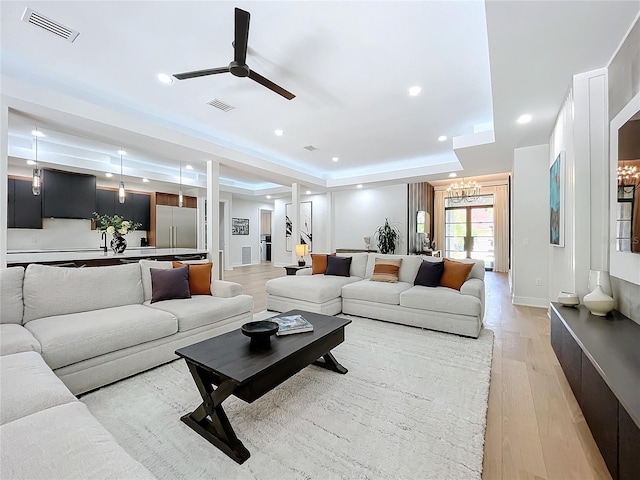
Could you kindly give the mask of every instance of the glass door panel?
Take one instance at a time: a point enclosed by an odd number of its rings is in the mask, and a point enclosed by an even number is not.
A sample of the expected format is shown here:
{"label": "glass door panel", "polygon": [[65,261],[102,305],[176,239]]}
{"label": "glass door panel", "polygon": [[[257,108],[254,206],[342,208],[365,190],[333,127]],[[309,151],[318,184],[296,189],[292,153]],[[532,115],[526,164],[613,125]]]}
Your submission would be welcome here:
{"label": "glass door panel", "polygon": [[486,205],[482,206],[466,206],[445,208],[445,255],[450,258],[467,258],[484,260],[486,268],[492,269],[494,264],[494,213],[493,206]]}

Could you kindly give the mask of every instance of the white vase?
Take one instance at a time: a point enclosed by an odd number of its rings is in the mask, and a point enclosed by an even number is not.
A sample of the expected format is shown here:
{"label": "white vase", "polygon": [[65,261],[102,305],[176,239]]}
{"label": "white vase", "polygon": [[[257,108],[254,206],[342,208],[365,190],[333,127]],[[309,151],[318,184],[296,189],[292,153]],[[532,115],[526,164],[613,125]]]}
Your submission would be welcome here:
{"label": "white vase", "polygon": [[590,293],[584,296],[583,301],[584,304],[594,316],[606,316],[615,306],[615,302],[613,298],[605,293],[600,285],[596,285],[595,289]]}
{"label": "white vase", "polygon": [[607,271],[595,270],[590,270],[589,274],[588,287],[588,292],[593,292],[598,284],[600,285],[604,293],[612,297],[612,292],[609,273]]}

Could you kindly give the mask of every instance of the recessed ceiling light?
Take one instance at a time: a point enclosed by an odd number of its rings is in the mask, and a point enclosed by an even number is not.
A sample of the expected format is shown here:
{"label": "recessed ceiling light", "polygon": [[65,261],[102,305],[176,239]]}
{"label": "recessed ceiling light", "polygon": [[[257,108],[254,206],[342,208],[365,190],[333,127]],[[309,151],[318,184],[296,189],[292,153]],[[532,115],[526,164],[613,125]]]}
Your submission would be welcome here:
{"label": "recessed ceiling light", "polygon": [[438,137],[438,141],[442,142],[447,140],[447,136],[446,136],[443,135]]}
{"label": "recessed ceiling light", "polygon": [[310,195],[311,193],[310,189],[309,191],[308,189],[305,193],[306,195]]}
{"label": "recessed ceiling light", "polygon": [[184,167],[188,170],[193,170],[193,169],[192,165],[187,165]]}
{"label": "recessed ceiling light", "polygon": [[121,149],[120,151],[119,149],[117,153],[120,155],[127,155],[127,152]]}
{"label": "recessed ceiling light", "polygon": [[104,175],[109,178],[113,177],[113,174],[108,172]]}
{"label": "recessed ceiling light", "polygon": [[414,86],[410,88],[409,89],[409,95],[412,96],[417,96],[422,92],[422,88],[419,86]]}
{"label": "recessed ceiling light", "polygon": [[362,184],[358,184],[357,187],[359,189],[363,188],[363,185]]}
{"label": "recessed ceiling light", "polygon": [[145,178],[144,178],[141,180],[145,183],[148,183],[149,181],[149,179]]}
{"label": "recessed ceiling light", "polygon": [[163,83],[168,84],[174,83],[173,82],[173,77],[170,76],[170,75],[163,73],[159,73],[157,76],[158,80]]}
{"label": "recessed ceiling light", "polygon": [[278,129],[274,131],[275,135],[279,136],[283,136],[284,132],[282,129]]}
{"label": "recessed ceiling light", "polygon": [[26,163],[28,165],[35,165],[36,163],[35,161],[31,160],[27,160]]}
{"label": "recessed ceiling light", "polygon": [[38,130],[32,130],[31,134],[34,136],[39,137],[45,137],[46,135],[40,131]]}
{"label": "recessed ceiling light", "polygon": [[532,119],[532,115],[528,114],[523,114],[517,119],[517,123],[521,124],[525,124],[530,122]]}
{"label": "recessed ceiling light", "polygon": [[333,162],[337,162],[339,161],[339,157],[333,157],[332,160]]}
{"label": "recessed ceiling light", "polygon": [[453,178],[457,177],[457,173],[453,172],[448,175],[450,177],[448,178]]}
{"label": "recessed ceiling light", "polygon": [[266,195],[266,197],[267,199],[271,199],[271,195]]}

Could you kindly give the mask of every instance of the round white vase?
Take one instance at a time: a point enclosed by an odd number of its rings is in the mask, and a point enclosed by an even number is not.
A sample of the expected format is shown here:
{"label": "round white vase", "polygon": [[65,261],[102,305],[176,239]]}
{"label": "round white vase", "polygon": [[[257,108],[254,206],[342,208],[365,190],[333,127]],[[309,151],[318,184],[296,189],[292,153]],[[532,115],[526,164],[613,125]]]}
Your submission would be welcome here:
{"label": "round white vase", "polygon": [[583,301],[584,304],[594,316],[606,316],[615,306],[615,302],[613,298],[605,293],[600,285],[597,285],[592,292],[584,296]]}

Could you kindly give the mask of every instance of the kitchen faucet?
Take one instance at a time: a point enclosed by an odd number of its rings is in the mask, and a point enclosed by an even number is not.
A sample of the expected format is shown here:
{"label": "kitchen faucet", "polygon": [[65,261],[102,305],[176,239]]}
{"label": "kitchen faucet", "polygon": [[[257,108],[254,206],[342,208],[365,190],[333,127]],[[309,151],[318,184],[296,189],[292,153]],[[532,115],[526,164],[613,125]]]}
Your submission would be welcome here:
{"label": "kitchen faucet", "polygon": [[105,254],[107,253],[107,235],[106,231],[103,231],[101,235],[101,240],[104,240],[104,245],[101,244],[100,247],[101,249],[102,247]]}

